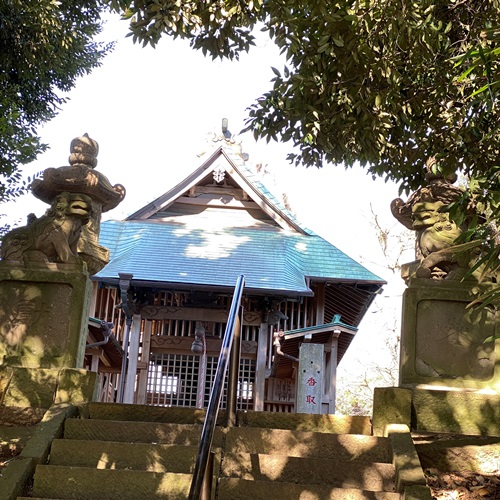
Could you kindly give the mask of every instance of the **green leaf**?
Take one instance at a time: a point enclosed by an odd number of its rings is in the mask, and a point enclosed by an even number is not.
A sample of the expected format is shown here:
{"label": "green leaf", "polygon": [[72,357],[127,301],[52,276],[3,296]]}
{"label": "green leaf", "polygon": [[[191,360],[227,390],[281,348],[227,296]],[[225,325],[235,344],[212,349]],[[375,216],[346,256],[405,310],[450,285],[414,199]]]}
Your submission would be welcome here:
{"label": "green leaf", "polygon": [[339,36],[333,36],[332,39],[335,45],[339,47],[344,47],[344,40]]}

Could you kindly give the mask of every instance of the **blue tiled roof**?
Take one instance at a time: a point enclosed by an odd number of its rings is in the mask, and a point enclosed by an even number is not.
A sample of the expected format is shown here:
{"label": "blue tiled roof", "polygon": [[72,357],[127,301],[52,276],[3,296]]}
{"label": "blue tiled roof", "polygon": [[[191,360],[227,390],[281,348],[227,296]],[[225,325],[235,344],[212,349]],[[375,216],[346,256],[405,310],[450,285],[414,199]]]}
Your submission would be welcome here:
{"label": "blue tiled roof", "polygon": [[288,210],[267,188],[250,168],[247,167],[245,163],[237,164],[238,169],[251,185],[259,192],[279,210],[290,219],[307,234],[314,234],[312,231],[299,222],[295,215]]}
{"label": "blue tiled roof", "polygon": [[96,275],[95,279],[117,278],[119,272],[133,273],[134,280],[186,284],[233,287],[238,275],[244,274],[247,288],[300,294],[310,294],[305,278],[310,277],[333,280],[383,282],[382,280],[322,238],[314,234],[306,235],[295,234],[279,229],[262,231],[257,228],[189,229],[182,226],[146,220],[142,221],[108,221],[101,224],[100,244],[110,249],[111,256],[110,263]]}
{"label": "blue tiled roof", "polygon": [[[237,276],[245,274],[246,289],[279,292],[298,295],[311,295],[306,278],[333,281],[371,282],[381,285],[385,282],[313,232],[301,225],[294,216],[262,183],[254,172],[248,168],[242,158],[229,147],[217,147],[206,161],[177,186],[131,216],[125,221],[108,221],[101,224],[100,244],[110,249],[111,258],[109,264],[94,276],[96,280],[113,280],[118,278],[118,273],[132,273],[136,281],[185,285],[233,287]],[[219,216],[207,210],[205,214],[190,214],[181,219],[165,221],[154,219],[155,211],[166,204],[171,203],[198,179],[204,177],[221,155],[226,158],[242,186],[251,198],[262,199],[281,220],[286,220],[285,229],[271,224],[238,225],[238,220],[232,220],[229,212],[224,217],[223,223],[213,225],[212,221],[219,222]]]}

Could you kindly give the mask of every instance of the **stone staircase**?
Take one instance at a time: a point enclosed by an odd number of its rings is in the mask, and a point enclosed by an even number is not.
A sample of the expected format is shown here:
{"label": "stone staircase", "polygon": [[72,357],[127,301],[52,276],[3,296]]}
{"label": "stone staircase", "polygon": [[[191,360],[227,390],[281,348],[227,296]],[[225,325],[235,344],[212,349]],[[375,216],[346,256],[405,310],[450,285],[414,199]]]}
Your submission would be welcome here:
{"label": "stone staircase", "polygon": [[[218,425],[214,437],[215,456],[212,498],[221,500],[324,499],[398,499],[402,496],[395,492],[397,480],[393,462],[392,439],[372,436],[368,417],[346,417],[327,415],[276,414],[257,412],[238,412],[237,426],[228,429]],[[36,466],[31,499],[92,500],[187,499],[204,415],[203,410],[95,403],[91,403],[82,409],[80,418],[66,418],[63,438],[53,441],[48,464]],[[221,413],[219,425],[223,422]]]}

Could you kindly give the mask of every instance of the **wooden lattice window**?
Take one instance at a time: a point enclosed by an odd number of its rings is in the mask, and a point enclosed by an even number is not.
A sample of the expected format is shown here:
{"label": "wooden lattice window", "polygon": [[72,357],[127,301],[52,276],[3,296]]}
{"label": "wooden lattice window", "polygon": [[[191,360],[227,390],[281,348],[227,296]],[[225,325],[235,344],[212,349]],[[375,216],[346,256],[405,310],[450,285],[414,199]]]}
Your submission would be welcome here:
{"label": "wooden lattice window", "polygon": [[147,389],[148,396],[147,399],[148,404],[164,406],[196,407],[196,402],[199,367],[198,358],[194,356],[157,353],[152,355],[149,367]]}
{"label": "wooden lattice window", "polygon": [[[153,353],[149,365],[147,388],[147,404],[159,406],[178,406],[195,408],[197,404],[197,395],[200,371],[200,363],[202,358],[197,356],[160,353]],[[240,362],[239,382],[237,392],[237,409],[248,410],[253,409],[256,360],[243,358]],[[217,357],[208,356],[205,374],[204,397],[204,408],[208,406],[211,388],[214,382],[218,359]],[[226,375],[221,402],[221,409],[226,407],[227,396],[228,374]]]}
{"label": "wooden lattice window", "polygon": [[243,359],[240,360],[240,366],[237,396],[237,407],[241,410],[252,410],[254,406],[254,386],[255,382],[256,360],[252,359]]}

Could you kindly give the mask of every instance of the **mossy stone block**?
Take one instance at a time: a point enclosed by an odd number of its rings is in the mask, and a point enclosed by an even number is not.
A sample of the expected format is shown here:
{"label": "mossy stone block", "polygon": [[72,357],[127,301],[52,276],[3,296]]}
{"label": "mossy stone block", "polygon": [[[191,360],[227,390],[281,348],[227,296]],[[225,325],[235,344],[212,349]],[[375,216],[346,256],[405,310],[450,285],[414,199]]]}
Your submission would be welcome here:
{"label": "mossy stone block", "polygon": [[268,428],[324,432],[338,434],[360,434],[371,435],[372,431],[370,418],[363,416],[348,416],[325,414],[316,415],[312,414],[296,413],[275,413],[267,412],[248,411],[237,413],[237,426],[250,426]]}
{"label": "mossy stone block", "polygon": [[48,457],[52,441],[62,435],[66,418],[73,415],[77,412],[76,407],[69,405],[54,405],[48,409],[43,418],[34,431],[32,436],[21,453],[21,458],[31,458],[38,464],[45,463]]}
{"label": "mossy stone block", "polygon": [[102,498],[126,500],[149,499],[170,499],[183,500],[187,498],[190,490],[192,475],[187,474],[158,473],[133,470],[80,468],[75,467],[45,466],[41,465],[37,467],[32,495],[44,498],[77,498],[81,500],[93,500],[97,498]]}
{"label": "mossy stone block", "polygon": [[45,408],[22,407],[12,406],[0,406],[0,425],[28,427],[33,427],[40,422],[46,412]]}
{"label": "mossy stone block", "polygon": [[456,433],[470,435],[500,436],[500,394],[486,394],[477,392],[454,390],[413,389],[413,404],[415,416],[414,429],[420,431],[451,433]]}
{"label": "mossy stone block", "polygon": [[28,407],[49,408],[53,402],[56,389],[59,370],[55,369],[47,369],[31,368],[15,367],[12,372],[12,377],[6,391],[4,397],[3,404],[7,406]]}
{"label": "mossy stone block", "polygon": [[412,485],[410,486],[406,486],[404,490],[403,496],[403,500],[432,500],[431,490],[427,486],[419,485]]}
{"label": "mossy stone block", "polygon": [[[206,413],[206,409],[198,409],[178,407],[166,407],[131,404],[107,403],[95,402],[88,405],[88,418],[107,420],[121,420],[147,422],[157,422],[187,424],[203,424]],[[218,411],[217,425],[224,425],[226,412],[223,410]]]}
{"label": "mossy stone block", "polygon": [[385,432],[392,442],[393,458],[393,463],[396,473],[396,491],[404,492],[406,486],[413,485],[425,485],[426,481],[417,452],[416,451],[408,426],[401,424],[391,424],[386,427]]}
{"label": "mossy stone block", "polygon": [[384,430],[387,425],[392,424],[402,424],[410,426],[411,422],[411,408],[412,394],[411,390],[397,387],[388,387],[384,388],[374,388],[372,426],[373,424],[373,435],[378,436],[384,436]]}
{"label": "mossy stone block", "polygon": [[467,438],[439,441],[421,444],[416,446],[423,469],[433,468],[442,471],[457,471],[462,474],[466,474],[475,473],[485,475],[494,475],[498,472],[498,468],[500,463],[500,438],[467,437]]}
{"label": "mossy stone block", "polygon": [[96,400],[98,391],[98,375],[97,373],[81,369],[71,369],[68,368],[60,370],[58,379],[57,388],[54,401],[56,404],[65,403],[69,403],[77,405]]}

